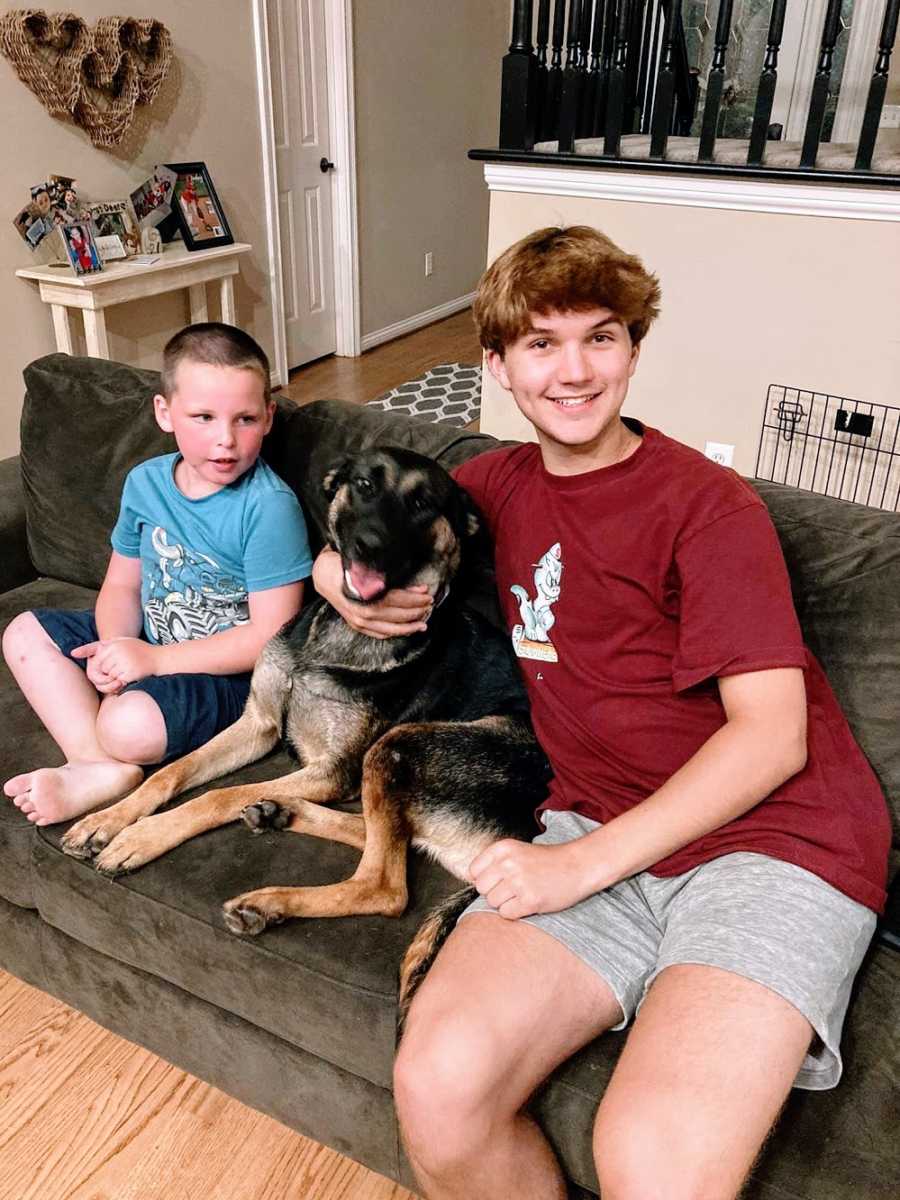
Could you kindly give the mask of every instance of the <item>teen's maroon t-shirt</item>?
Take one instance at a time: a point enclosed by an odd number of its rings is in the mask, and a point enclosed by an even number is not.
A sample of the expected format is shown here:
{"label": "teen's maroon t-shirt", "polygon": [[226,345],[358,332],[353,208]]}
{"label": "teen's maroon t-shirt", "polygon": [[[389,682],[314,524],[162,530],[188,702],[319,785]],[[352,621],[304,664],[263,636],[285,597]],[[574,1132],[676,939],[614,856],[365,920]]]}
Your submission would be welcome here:
{"label": "teen's maroon t-shirt", "polygon": [[571,810],[606,823],[653,793],[726,722],[716,678],[756,670],[791,667],[804,668],[808,705],[808,759],[806,767],[751,810],[657,863],[651,873],[671,877],[729,852],[754,851],[804,867],[870,909],[883,909],[890,830],[887,808],[877,779],[855,741],[821,668],[803,644],[781,548],[764,503],[739,476],[657,431],[628,422],[644,436],[637,450],[622,463],[573,476],[553,476],[544,469],[538,445],[529,444],[479,455],[453,472],[478,505],[494,538],[498,594],[529,693],[535,730],[555,773],[545,808]]}

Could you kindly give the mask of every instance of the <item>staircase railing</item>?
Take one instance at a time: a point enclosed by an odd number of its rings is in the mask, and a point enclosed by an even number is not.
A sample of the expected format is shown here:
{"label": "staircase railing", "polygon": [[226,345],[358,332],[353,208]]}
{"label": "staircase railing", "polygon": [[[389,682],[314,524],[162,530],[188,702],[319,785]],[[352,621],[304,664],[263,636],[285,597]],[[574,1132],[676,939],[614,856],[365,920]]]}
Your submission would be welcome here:
{"label": "staircase railing", "polygon": [[900,150],[880,161],[876,146],[900,12],[900,0],[886,0],[858,142],[842,154],[823,139],[841,19],[841,0],[827,0],[803,137],[792,159],[789,144],[772,149],[782,130],[772,120],[788,0],[773,0],[749,138],[723,143],[719,130],[733,45],[731,34],[734,0],[720,0],[698,136],[689,138],[697,116],[699,71],[690,65],[680,0],[513,0],[511,44],[503,62],[499,149],[472,151],[470,157],[671,169],[823,178],[894,184],[900,182]]}

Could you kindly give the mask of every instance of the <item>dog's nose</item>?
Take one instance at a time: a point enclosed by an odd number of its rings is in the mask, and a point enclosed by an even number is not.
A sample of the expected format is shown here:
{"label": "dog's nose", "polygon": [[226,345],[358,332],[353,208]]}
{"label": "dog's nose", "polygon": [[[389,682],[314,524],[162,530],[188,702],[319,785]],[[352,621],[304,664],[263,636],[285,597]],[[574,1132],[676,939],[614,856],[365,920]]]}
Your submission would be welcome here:
{"label": "dog's nose", "polygon": [[352,547],[352,552],[355,559],[364,559],[370,556],[379,550],[381,546],[381,539],[376,531],[363,531],[357,533],[353,540]]}

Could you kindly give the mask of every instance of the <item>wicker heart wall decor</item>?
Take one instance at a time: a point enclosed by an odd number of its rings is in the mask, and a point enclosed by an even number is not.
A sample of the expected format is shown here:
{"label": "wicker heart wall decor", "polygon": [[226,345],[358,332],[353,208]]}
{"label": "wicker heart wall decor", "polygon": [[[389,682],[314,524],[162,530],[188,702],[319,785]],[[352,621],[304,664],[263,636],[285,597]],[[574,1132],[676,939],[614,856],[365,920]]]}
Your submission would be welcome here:
{"label": "wicker heart wall decor", "polygon": [[11,61],[18,75],[54,117],[70,116],[89,136],[95,147],[111,147],[121,142],[133,122],[136,105],[152,103],[168,73],[172,60],[172,38],[166,27],[157,20],[111,16],[99,18],[92,27],[72,12],[50,13],[35,9],[16,9],[0,16],[0,52]]}

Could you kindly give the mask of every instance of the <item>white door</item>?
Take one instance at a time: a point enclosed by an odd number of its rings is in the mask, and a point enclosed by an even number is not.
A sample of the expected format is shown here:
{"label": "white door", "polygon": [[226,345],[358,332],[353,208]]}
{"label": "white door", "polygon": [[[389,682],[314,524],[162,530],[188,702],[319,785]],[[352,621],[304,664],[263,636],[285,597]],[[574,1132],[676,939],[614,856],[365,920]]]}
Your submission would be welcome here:
{"label": "white door", "polygon": [[329,160],[329,135],[324,0],[268,0],[266,7],[268,31],[287,355],[289,369],[334,352],[336,347],[332,235],[332,206],[330,173],[322,171],[320,162]]}

